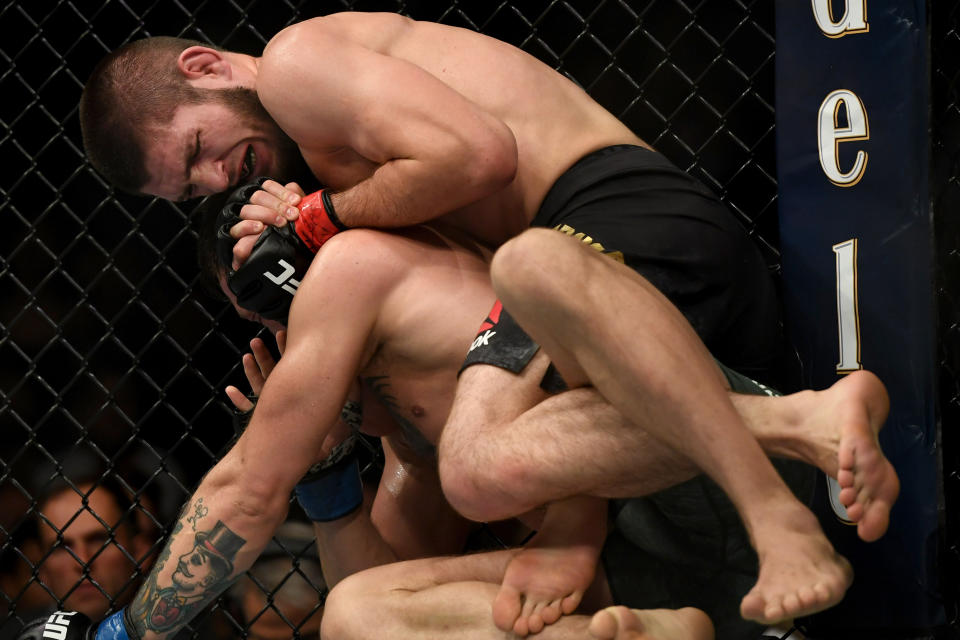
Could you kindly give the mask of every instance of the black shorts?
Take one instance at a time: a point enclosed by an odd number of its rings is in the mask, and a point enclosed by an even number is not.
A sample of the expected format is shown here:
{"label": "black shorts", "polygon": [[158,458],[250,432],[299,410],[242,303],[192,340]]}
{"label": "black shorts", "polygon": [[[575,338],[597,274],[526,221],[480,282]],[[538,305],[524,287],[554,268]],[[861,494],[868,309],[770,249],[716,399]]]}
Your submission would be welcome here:
{"label": "black shorts", "polygon": [[782,353],[782,337],[777,296],[770,273],[759,251],[732,213],[703,184],[673,165],[660,153],[632,145],[617,145],[589,153],[560,176],[546,196],[531,226],[553,228],[577,237],[637,271],[661,291],[681,310],[715,358],[748,376],[776,384],[784,384],[769,373]]}

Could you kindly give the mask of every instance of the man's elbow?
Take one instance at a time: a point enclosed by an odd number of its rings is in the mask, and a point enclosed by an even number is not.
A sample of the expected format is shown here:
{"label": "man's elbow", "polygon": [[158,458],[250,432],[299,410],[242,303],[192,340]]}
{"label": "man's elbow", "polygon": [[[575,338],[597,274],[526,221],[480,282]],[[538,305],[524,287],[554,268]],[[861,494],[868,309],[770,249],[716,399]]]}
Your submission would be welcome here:
{"label": "man's elbow", "polygon": [[204,483],[210,491],[224,496],[231,505],[234,512],[242,518],[266,525],[278,526],[286,517],[291,489],[279,476],[242,468],[225,459],[226,464],[217,465],[206,478]]}
{"label": "man's elbow", "polygon": [[258,521],[268,523],[274,527],[278,526],[286,519],[290,498],[290,490],[275,483],[260,481],[255,479],[244,481],[240,486],[236,498],[236,505],[238,512],[245,516]]}
{"label": "man's elbow", "polygon": [[474,165],[480,173],[480,177],[489,193],[503,189],[515,179],[519,163],[517,143],[512,131],[500,122],[501,126],[491,133],[480,149]]}

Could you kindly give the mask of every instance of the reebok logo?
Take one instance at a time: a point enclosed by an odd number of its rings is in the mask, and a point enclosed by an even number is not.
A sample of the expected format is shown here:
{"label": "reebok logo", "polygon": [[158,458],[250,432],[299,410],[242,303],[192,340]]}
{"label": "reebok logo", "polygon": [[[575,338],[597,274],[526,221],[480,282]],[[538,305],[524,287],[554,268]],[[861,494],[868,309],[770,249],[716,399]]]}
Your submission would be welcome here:
{"label": "reebok logo", "polygon": [[42,637],[54,640],[65,640],[70,622],[69,616],[75,615],[76,612],[54,612],[48,619],[44,626]]}
{"label": "reebok logo", "polygon": [[469,350],[470,353],[475,349],[481,346],[486,346],[489,344],[489,340],[498,332],[487,329],[483,334],[477,336],[477,337],[473,342]]}
{"label": "reebok logo", "polygon": [[281,258],[277,263],[282,271],[278,276],[264,270],[263,275],[271,281],[292,295],[295,295],[300,283],[300,281],[292,277],[295,273],[295,268]]}
{"label": "reebok logo", "polygon": [[503,310],[501,301],[498,299],[495,303],[488,316],[478,330],[478,334],[479,334],[495,326],[499,322],[502,311]]}

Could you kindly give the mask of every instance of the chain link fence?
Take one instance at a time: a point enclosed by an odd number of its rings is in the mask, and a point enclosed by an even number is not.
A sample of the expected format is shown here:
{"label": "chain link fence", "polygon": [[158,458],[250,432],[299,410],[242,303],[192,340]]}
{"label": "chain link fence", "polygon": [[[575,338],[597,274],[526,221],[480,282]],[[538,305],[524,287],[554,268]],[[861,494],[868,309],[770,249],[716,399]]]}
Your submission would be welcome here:
{"label": "chain link fence", "polygon": [[[121,561],[146,570],[177,510],[233,438],[232,413],[221,390],[228,384],[245,385],[239,358],[254,330],[226,305],[205,295],[197,279],[191,206],[117,194],[84,162],[76,108],[84,80],[101,55],[134,38],[177,34],[255,55],[278,30],[293,22],[341,10],[388,11],[478,30],[519,46],[575,80],[642,137],[720,194],[762,247],[773,271],[778,269],[774,126],[773,3],[762,1],[699,2],[675,0],[442,0],[344,0],[104,1],[24,0],[5,3],[0,11],[0,96],[0,147],[5,168],[0,174],[0,297],[0,395],[0,637],[9,637],[30,614],[72,597],[111,600],[119,591],[87,593],[79,575],[61,592],[40,578],[44,564],[54,565],[62,549],[42,546],[44,530],[59,525],[45,508],[58,495],[93,504],[97,490],[114,487],[118,519],[100,518],[101,529],[111,531],[87,556],[71,550],[73,565],[85,563],[94,578],[93,560],[106,559],[118,542],[124,549]],[[286,568],[256,569],[188,630],[191,637],[240,637],[258,622],[279,624],[288,636],[311,629],[325,592],[307,538],[290,530],[276,539],[269,557]],[[941,239],[941,317],[948,334],[942,342],[941,385],[944,424],[956,423],[960,398],[958,387],[957,224],[944,216]],[[957,128],[955,9],[937,43],[953,67],[938,69],[937,116],[945,127]],[[945,433],[950,566],[958,566],[956,499],[960,494],[956,446]],[[295,583],[294,576],[307,586],[289,600],[312,605],[282,611],[278,585]],[[958,171],[953,146],[948,195],[955,203]],[[144,545],[124,541],[120,517]],[[137,576],[120,587],[135,590]]]}

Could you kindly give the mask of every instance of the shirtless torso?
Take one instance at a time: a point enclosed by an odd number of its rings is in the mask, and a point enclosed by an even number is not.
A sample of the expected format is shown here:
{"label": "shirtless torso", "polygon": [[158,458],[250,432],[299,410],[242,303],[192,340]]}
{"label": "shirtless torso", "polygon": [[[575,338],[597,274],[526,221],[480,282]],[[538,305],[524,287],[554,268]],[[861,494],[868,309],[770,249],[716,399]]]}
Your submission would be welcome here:
{"label": "shirtless torso", "polygon": [[[298,23],[282,31],[269,42],[260,59],[256,87],[264,106],[284,131],[298,144],[306,161],[320,180],[337,190],[345,190],[367,180],[390,181],[395,203],[381,203],[384,209],[416,203],[422,221],[447,211],[445,218],[480,239],[497,244],[527,228],[549,187],[563,171],[588,152],[613,144],[645,144],[574,83],[518,48],[473,31],[434,23],[416,21],[394,14],[345,12]],[[485,162],[501,162],[494,147],[515,145],[515,169],[494,189],[484,180]],[[312,60],[315,64],[291,64],[291,59]]]}
{"label": "shirtless torso", "polygon": [[[355,230],[346,234],[344,240],[367,251],[381,252],[385,271],[356,273],[358,279],[390,278],[395,282],[382,300],[357,374],[404,428],[413,427],[429,444],[436,445],[451,407],[456,387],[456,375],[478,326],[494,299],[488,273],[487,255],[470,242],[461,243],[428,227],[416,227],[401,232],[387,233],[369,230]],[[314,316],[317,310],[310,303],[309,315]],[[304,312],[295,308],[292,313],[300,315]],[[307,297],[299,293],[296,302]]]}

